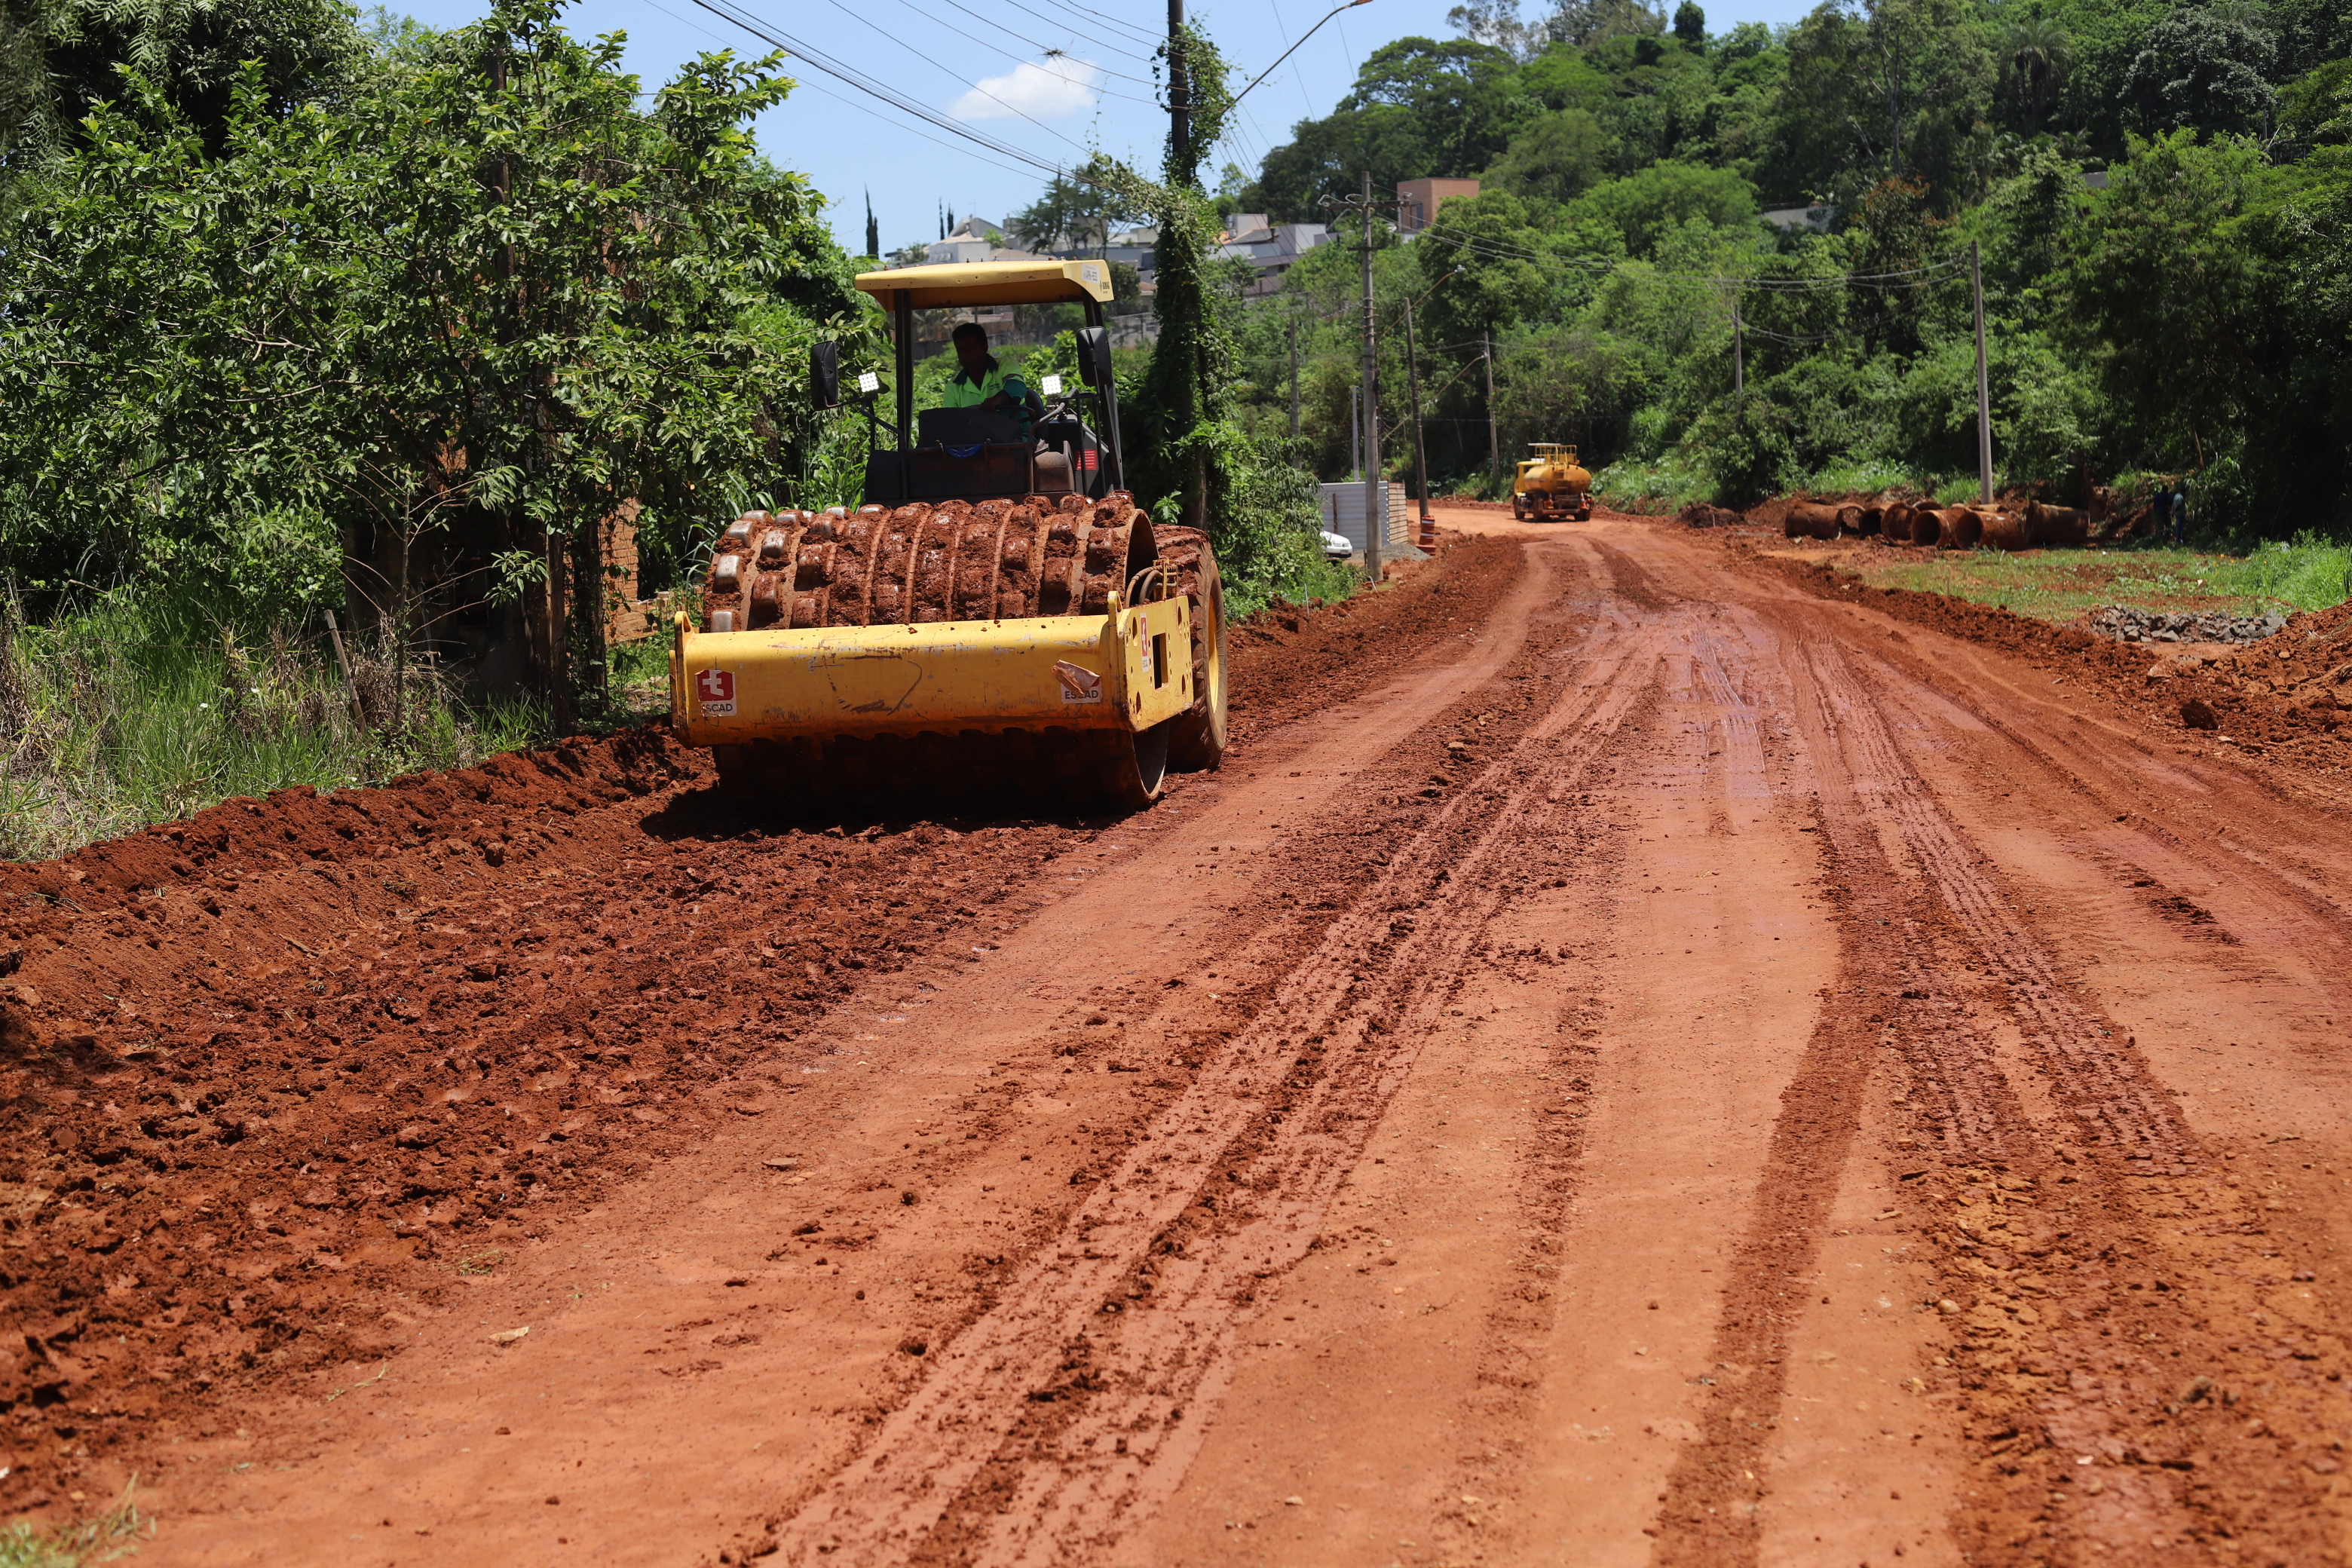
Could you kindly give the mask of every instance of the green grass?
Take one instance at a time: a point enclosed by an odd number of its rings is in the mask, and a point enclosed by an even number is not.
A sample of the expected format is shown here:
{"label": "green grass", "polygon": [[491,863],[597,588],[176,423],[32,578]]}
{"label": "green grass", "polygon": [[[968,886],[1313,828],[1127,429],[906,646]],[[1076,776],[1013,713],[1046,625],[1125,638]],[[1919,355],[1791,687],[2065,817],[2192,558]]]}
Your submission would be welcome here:
{"label": "green grass", "polygon": [[1874,495],[1890,490],[1911,490],[1919,487],[1911,470],[1901,466],[1876,460],[1855,459],[1834,464],[1817,471],[1803,488],[1811,493],[1834,495],[1852,494]]}
{"label": "green grass", "polygon": [[351,686],[320,651],[283,637],[242,637],[171,602],[119,592],[47,624],[24,626],[12,605],[0,602],[0,858],[41,858],[160,821],[180,818],[222,799],[306,784],[321,791],[381,782],[419,769],[461,766],[529,742],[545,727],[539,711],[520,703],[471,710],[456,700],[449,682],[431,666],[354,648]]}
{"label": "green grass", "polygon": [[2269,543],[2243,558],[2171,548],[2123,551],[2056,550],[2013,555],[1988,550],[1945,553],[1925,562],[1853,558],[1839,563],[1874,585],[1902,587],[2002,606],[2040,618],[2065,622],[2102,605],[2124,604],[2153,608],[2261,615],[2273,609],[2319,610],[2345,602],[2352,550],[2305,535],[2294,543]]}
{"label": "green grass", "polygon": [[134,1501],[135,1479],[119,1503],[93,1520],[42,1530],[22,1521],[0,1529],[0,1568],[84,1568],[88,1565],[118,1561],[136,1552],[152,1535],[153,1522],[139,1511]]}
{"label": "green grass", "polygon": [[1653,463],[1626,458],[1604,467],[1592,475],[1591,494],[1603,504],[1616,510],[1643,513],[1671,513],[1688,504],[1711,500],[1715,486],[1703,467],[1675,451]]}

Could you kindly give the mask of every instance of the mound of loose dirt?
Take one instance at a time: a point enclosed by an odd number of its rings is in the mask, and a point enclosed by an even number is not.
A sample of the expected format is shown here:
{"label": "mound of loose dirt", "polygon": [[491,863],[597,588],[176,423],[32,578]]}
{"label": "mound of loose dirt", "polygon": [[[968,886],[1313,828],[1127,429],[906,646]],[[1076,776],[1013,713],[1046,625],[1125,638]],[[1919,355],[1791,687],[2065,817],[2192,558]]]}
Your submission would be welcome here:
{"label": "mound of loose dirt", "polygon": [[[400,1342],[386,1291],[430,1302],[452,1279],[736,1112],[741,1086],[853,993],[925,952],[970,955],[1026,911],[1055,859],[1094,837],[1093,820],[845,822],[814,829],[747,819],[717,800],[709,757],[651,726],[607,740],[577,740],[378,789],[242,799],[45,864],[0,866],[0,1517],[42,1505],[95,1457],[206,1425],[215,1399],[289,1371],[384,1352]],[[1229,647],[1236,745],[1365,688],[1483,615],[1517,577],[1517,547],[1480,540],[1454,545],[1383,592],[1336,605],[1272,611],[1234,630]]]}

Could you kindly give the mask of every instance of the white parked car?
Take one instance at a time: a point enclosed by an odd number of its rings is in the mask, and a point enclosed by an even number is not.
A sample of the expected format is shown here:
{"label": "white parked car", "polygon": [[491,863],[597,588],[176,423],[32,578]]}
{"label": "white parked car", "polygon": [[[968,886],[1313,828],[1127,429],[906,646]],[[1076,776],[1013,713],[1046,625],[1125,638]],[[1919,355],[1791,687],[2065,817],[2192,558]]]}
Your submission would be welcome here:
{"label": "white parked car", "polygon": [[1354,547],[1344,535],[1326,530],[1321,532],[1321,542],[1327,558],[1335,561],[1345,561],[1354,552]]}

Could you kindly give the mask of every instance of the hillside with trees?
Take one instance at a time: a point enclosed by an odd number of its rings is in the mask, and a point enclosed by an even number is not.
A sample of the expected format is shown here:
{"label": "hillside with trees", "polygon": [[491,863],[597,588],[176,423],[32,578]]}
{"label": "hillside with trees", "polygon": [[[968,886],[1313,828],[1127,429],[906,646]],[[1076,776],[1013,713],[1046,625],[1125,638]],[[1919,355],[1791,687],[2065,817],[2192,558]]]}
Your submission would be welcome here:
{"label": "hillside with trees", "polygon": [[[1328,219],[1324,199],[1423,176],[1479,178],[1483,188],[1409,244],[1376,233],[1384,413],[1406,409],[1401,317],[1413,304],[1431,465],[1440,484],[1490,484],[1483,343],[1493,341],[1494,407],[1505,456],[1532,438],[1577,440],[1616,494],[1736,500],[1796,486],[1973,488],[1976,436],[1969,254],[1979,247],[1990,359],[1994,462],[2001,482],[2068,488],[2155,473],[2192,475],[2200,531],[2221,539],[2352,529],[2352,8],[2336,0],[2169,5],[2149,0],[1877,0],[1821,6],[1795,26],[1711,32],[1694,0],[1670,16],[1626,0],[1574,0],[1531,22],[1502,0],[1479,0],[1451,14],[1463,37],[1400,39],[1371,52],[1349,95],[1225,189],[1227,205],[1284,221]],[[1297,332],[1299,423],[1309,462],[1332,478],[1349,468],[1361,262],[1354,229],[1291,268],[1283,293],[1240,308],[1253,418],[1287,429]],[[1411,463],[1410,430],[1383,418],[1382,452],[1393,473]],[[1745,349],[1745,395],[1734,394],[1734,310]]]}

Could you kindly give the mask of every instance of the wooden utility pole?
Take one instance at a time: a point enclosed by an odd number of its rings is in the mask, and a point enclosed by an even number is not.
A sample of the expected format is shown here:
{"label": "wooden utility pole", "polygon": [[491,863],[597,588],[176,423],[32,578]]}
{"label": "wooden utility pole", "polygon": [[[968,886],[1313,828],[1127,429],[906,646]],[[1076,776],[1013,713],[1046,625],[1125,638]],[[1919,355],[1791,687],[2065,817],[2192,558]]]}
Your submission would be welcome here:
{"label": "wooden utility pole", "polygon": [[1970,241],[1970,262],[1976,357],[1978,411],[1978,437],[1980,501],[1990,503],[1993,498],[1991,447],[1989,406],[1989,382],[1980,269],[1980,247],[1977,241]]}
{"label": "wooden utility pole", "polygon": [[1420,497],[1419,520],[1424,523],[1433,521],[1430,506],[1430,491],[1421,405],[1418,395],[1417,374],[1412,301],[1408,296],[1404,310],[1405,345],[1408,374],[1408,394],[1412,407],[1415,465],[1415,479]]}

